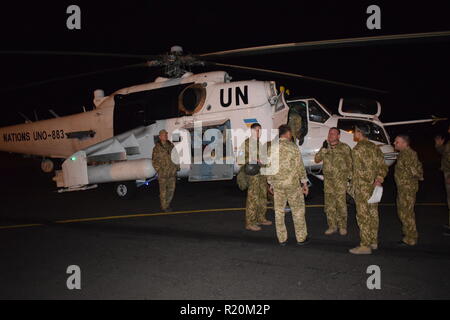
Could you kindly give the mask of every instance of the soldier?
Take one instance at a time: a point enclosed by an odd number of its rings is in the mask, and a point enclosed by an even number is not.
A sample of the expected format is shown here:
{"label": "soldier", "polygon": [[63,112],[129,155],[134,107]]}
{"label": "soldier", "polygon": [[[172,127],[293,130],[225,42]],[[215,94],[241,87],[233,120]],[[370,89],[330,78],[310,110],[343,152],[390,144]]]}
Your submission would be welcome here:
{"label": "soldier", "polygon": [[328,227],[324,235],[330,235],[336,232],[339,227],[339,234],[343,236],[347,235],[347,209],[346,198],[347,186],[352,174],[352,165],[351,148],[346,144],[340,141],[340,130],[334,127],[329,130],[328,137],[323,146],[315,156],[315,162],[319,163],[323,160],[324,188],[325,212],[327,217]]}
{"label": "soldier", "polygon": [[[445,140],[443,137],[435,137],[435,145],[438,152],[442,155],[441,164],[441,169],[443,172],[447,195],[447,201],[449,212],[449,224],[446,226],[447,230],[443,234],[450,237],[450,141],[444,144]],[[450,133],[450,125],[448,128],[448,133]]]}
{"label": "soldier", "polygon": [[[246,203],[246,229],[252,231],[260,231],[261,229],[258,225],[272,225],[272,222],[266,219],[267,203],[267,177],[259,173],[252,175],[248,175],[248,187]],[[245,165],[252,164],[261,166],[260,155],[260,149],[264,147],[260,142],[261,130],[261,126],[258,122],[251,125],[251,137],[245,140],[240,149],[244,151],[245,159]]]}
{"label": "soldier", "polygon": [[353,254],[370,254],[378,248],[378,230],[379,226],[378,207],[378,203],[369,204],[368,202],[373,192],[375,186],[381,186],[387,173],[388,168],[384,161],[384,157],[379,147],[368,140],[367,136],[369,132],[368,128],[364,127],[355,127],[354,134],[354,139],[357,143],[352,152],[353,165],[352,184],[357,213],[356,217],[360,232],[360,237],[361,241],[359,246],[348,251]]}
{"label": "soldier", "polygon": [[295,139],[299,140],[300,146],[302,143],[301,131],[302,129],[302,118],[299,113],[299,109],[298,111],[299,106],[295,106],[290,109],[290,110],[288,118],[288,126],[290,127],[294,143],[295,141],[296,143]]}
{"label": "soldier", "polygon": [[416,195],[419,186],[418,181],[423,181],[423,171],[421,162],[418,159],[417,153],[410,148],[410,138],[406,135],[398,135],[395,139],[394,144],[395,148],[399,153],[396,164],[394,177],[397,187],[397,212],[402,224],[403,238],[399,243],[399,245],[406,246],[413,246],[417,244],[418,236],[415,220],[414,206],[416,201]]}
{"label": "soldier", "polygon": [[278,163],[279,168],[278,172],[272,175],[268,175],[268,181],[274,194],[274,201],[275,217],[277,237],[280,245],[285,246],[287,242],[287,232],[285,224],[285,214],[284,210],[287,202],[289,203],[295,228],[297,244],[302,245],[308,243],[307,234],[307,228],[305,218],[305,208],[304,195],[308,195],[307,177],[301,154],[297,146],[291,140],[292,135],[291,130],[286,124],[279,127],[279,143],[273,152],[270,156],[270,160],[271,164]]}
{"label": "soldier", "polygon": [[152,154],[152,163],[158,175],[160,194],[160,201],[161,209],[166,212],[170,212],[172,210],[170,206],[174,194],[176,183],[176,177],[177,173],[180,169],[179,164],[174,164],[171,156],[174,146],[172,142],[168,140],[168,132],[164,129],[159,132],[159,141],[155,143]]}

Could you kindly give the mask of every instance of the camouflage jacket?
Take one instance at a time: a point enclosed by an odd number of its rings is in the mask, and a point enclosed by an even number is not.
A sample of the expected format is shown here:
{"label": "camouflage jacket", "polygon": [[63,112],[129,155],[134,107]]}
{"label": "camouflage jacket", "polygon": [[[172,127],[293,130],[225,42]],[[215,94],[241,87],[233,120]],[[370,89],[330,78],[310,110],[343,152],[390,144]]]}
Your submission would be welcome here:
{"label": "camouflage jacket", "polygon": [[172,142],[168,141],[165,144],[159,141],[155,143],[152,154],[152,163],[159,177],[171,177],[176,176],[177,172],[179,169],[179,165],[173,163],[171,155],[174,146]]}
{"label": "camouflage jacket", "polygon": [[300,182],[305,183],[308,181],[301,154],[298,147],[292,142],[282,138],[277,146],[274,147],[273,153],[270,154],[270,163],[273,165],[278,163],[278,172],[267,176],[268,183],[275,187],[289,188],[292,187],[300,187]]}
{"label": "camouflage jacket", "polygon": [[352,172],[352,152],[350,147],[344,143],[340,142],[335,146],[330,146],[327,148],[321,148],[319,152],[315,156],[315,162],[318,163],[323,161],[323,172],[326,179],[337,179],[345,181],[351,180]]}
{"label": "camouflage jacket", "polygon": [[[260,160],[260,149],[262,146],[259,139],[247,138],[241,146],[242,156],[246,157],[243,160],[245,164],[252,163],[258,163],[256,162]],[[251,144],[251,149],[250,147]]]}
{"label": "camouflage jacket", "polygon": [[270,141],[263,144],[259,140],[253,140],[255,139],[249,140],[252,138],[247,138],[241,146],[240,148],[240,152],[238,160],[238,163],[242,165],[249,163],[257,163],[258,161],[262,162],[261,164],[262,168],[268,161],[268,155],[270,151],[271,142]]}
{"label": "camouflage jacket", "polygon": [[383,182],[387,174],[388,168],[384,160],[384,156],[379,147],[375,144],[365,139],[357,143],[357,144],[352,150],[353,169],[352,180],[352,186],[355,192],[359,192],[370,196],[373,191],[373,184],[376,178]]}
{"label": "camouflage jacket", "polygon": [[441,146],[437,147],[437,151],[442,155],[441,164],[441,170],[446,174],[444,175],[449,175],[450,173],[450,142],[449,140],[446,144]]}
{"label": "camouflage jacket", "polygon": [[394,176],[397,187],[409,187],[418,188],[418,180],[423,180],[423,170],[421,162],[419,160],[416,152],[410,148],[407,148],[399,153],[396,164]]}
{"label": "camouflage jacket", "polygon": [[292,112],[289,114],[288,125],[290,127],[292,134],[295,138],[300,140],[301,136],[301,132],[302,120],[301,116],[296,112]]}

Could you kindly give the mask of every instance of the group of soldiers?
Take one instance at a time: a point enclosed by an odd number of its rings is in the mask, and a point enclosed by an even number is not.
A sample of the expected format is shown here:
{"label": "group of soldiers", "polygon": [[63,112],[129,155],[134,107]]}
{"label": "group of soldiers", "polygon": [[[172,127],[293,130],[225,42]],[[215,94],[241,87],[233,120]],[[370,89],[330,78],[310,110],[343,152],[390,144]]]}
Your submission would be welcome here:
{"label": "group of soldiers", "polygon": [[[382,185],[389,170],[384,160],[384,156],[379,147],[368,139],[369,132],[363,127],[356,127],[353,133],[356,146],[352,149],[346,144],[340,141],[340,129],[334,127],[329,130],[328,136],[322,147],[315,156],[315,163],[323,162],[325,204],[324,209],[327,218],[328,228],[324,234],[331,235],[338,232],[342,236],[347,235],[347,193],[351,195],[355,201],[357,222],[360,232],[360,242],[358,246],[348,251],[353,254],[370,254],[378,248],[378,232],[379,226],[378,203],[369,201],[376,187]],[[270,163],[277,162],[279,168],[275,174],[262,174],[260,170],[248,176],[248,187],[246,203],[246,229],[252,231],[260,231],[262,226],[269,226],[273,223],[266,218],[268,193],[273,195],[276,235],[281,246],[285,246],[288,238],[285,223],[285,207],[289,204],[294,224],[297,244],[303,245],[309,242],[305,214],[305,198],[308,194],[308,180],[300,151],[297,145],[290,126],[282,124],[279,128],[277,150],[266,156]],[[402,224],[403,239],[398,243],[402,246],[415,246],[418,240],[414,209],[419,183],[423,178],[423,169],[416,152],[410,147],[410,138],[406,135],[398,135],[394,142],[395,149],[399,152],[394,175],[397,188],[397,209],[399,218]],[[174,146],[167,138],[167,131],[161,130],[158,141],[153,150],[152,163],[158,174],[161,208],[166,212],[171,210],[170,205],[175,189],[177,171],[181,168],[172,162],[171,153]],[[270,149],[270,142],[264,145],[260,143],[261,125],[255,122],[251,127],[251,135],[241,147],[245,157],[245,164],[242,169],[250,164],[249,159],[255,159],[259,169],[268,165],[260,157],[260,148]],[[450,208],[450,142],[444,143],[444,139],[438,136],[435,140],[437,150],[442,154],[441,168],[444,174],[449,208]],[[450,209],[449,212],[449,224],[444,235],[450,235]],[[249,148],[253,142],[257,148]],[[252,158],[251,151],[255,152]]]}
{"label": "group of soldiers", "polygon": [[[369,201],[377,185],[381,187],[388,172],[388,168],[384,160],[384,156],[379,147],[368,139],[369,132],[363,127],[354,127],[354,140],[358,144],[352,149],[346,144],[340,141],[340,129],[330,128],[326,142],[315,156],[315,163],[323,162],[325,205],[328,227],[324,235],[331,235],[338,232],[343,236],[347,235],[347,193],[351,195],[355,201],[357,222],[360,232],[360,244],[348,251],[353,254],[369,254],[378,249],[378,234],[379,226],[378,205],[377,201]],[[302,245],[308,242],[304,198],[308,193],[306,173],[299,149],[293,139],[291,126],[282,125],[279,129],[279,149],[275,154],[279,156],[279,169],[277,174],[264,176],[259,174],[251,176],[248,188],[246,211],[246,229],[259,232],[262,220],[267,226],[266,212],[267,194],[263,192],[267,185],[274,198],[275,224],[278,240],[281,246],[286,246],[287,236],[285,222],[285,206],[289,202],[295,229],[297,244]],[[395,149],[399,152],[394,175],[397,188],[397,212],[402,225],[403,238],[397,245],[404,246],[415,246],[418,240],[414,208],[419,182],[423,180],[423,169],[416,152],[410,147],[410,137],[406,135],[398,135],[394,142]],[[448,199],[450,199],[450,143],[444,144],[443,138],[436,138],[436,148],[442,155],[442,169],[444,173]],[[246,152],[251,139],[259,139],[260,124],[253,124],[251,137],[246,141],[244,147]],[[444,235],[450,235],[450,231],[446,231]]]}

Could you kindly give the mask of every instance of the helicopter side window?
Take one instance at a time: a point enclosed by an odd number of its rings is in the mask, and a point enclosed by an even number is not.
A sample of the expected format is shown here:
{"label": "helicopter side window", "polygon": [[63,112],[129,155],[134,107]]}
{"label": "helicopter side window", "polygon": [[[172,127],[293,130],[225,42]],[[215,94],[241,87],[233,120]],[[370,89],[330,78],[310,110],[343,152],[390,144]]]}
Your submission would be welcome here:
{"label": "helicopter side window", "polygon": [[[179,98],[180,93],[184,92],[187,87],[194,85],[191,83],[174,86],[166,87],[152,90],[148,90],[126,94],[118,94],[114,96],[115,105],[114,108],[114,136],[141,126],[147,126],[155,122],[156,119],[167,119],[179,116]],[[186,103],[191,102],[192,98],[188,98]]]}
{"label": "helicopter side window", "polygon": [[309,100],[308,106],[309,114],[309,120],[315,122],[324,123],[329,119],[329,115],[313,100]]}
{"label": "helicopter side window", "polygon": [[337,127],[342,130],[351,133],[353,133],[355,125],[359,127],[364,127],[369,131],[368,139],[370,140],[388,144],[387,138],[382,127],[372,122],[363,120],[347,119],[339,119]]}

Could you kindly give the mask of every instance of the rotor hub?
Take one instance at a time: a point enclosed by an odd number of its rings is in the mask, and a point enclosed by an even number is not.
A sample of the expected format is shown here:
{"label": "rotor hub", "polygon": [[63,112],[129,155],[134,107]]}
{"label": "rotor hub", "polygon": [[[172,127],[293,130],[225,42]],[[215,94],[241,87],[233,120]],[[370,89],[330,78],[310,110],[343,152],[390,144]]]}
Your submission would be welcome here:
{"label": "rotor hub", "polygon": [[175,45],[177,46],[172,46],[170,50],[170,53],[174,55],[182,55],[183,53],[183,48],[180,46],[179,46]]}

